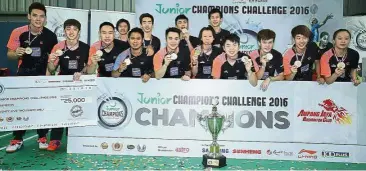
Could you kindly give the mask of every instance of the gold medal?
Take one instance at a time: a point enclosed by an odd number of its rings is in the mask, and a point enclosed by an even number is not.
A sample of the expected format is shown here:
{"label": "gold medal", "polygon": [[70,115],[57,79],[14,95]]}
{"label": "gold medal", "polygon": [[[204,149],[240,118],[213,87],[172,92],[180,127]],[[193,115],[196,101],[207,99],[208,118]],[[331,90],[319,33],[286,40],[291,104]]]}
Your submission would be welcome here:
{"label": "gold medal", "polygon": [[345,64],[344,62],[340,62],[337,64],[337,68],[342,69],[344,69],[346,65]]}

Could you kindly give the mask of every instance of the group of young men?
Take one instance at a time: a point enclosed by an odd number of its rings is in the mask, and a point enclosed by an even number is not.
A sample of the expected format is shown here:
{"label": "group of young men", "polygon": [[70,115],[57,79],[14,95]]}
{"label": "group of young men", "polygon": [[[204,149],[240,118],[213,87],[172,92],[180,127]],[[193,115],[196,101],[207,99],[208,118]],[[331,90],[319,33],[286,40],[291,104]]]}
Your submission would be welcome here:
{"label": "group of young men", "polygon": [[[59,75],[73,75],[76,80],[82,74],[96,74],[100,77],[130,77],[141,78],[143,82],[147,82],[150,78],[177,78],[187,81],[191,79],[227,79],[248,80],[252,86],[257,86],[258,80],[264,80],[260,87],[264,92],[271,82],[286,80],[291,81],[313,81],[313,74],[316,73],[316,80],[319,84],[338,82],[351,82],[355,85],[361,84],[355,73],[358,66],[359,54],[348,46],[351,39],[351,35],[348,30],[342,29],[336,31],[333,36],[333,46],[324,46],[320,48],[309,39],[312,35],[308,27],[301,25],[294,27],[291,32],[295,44],[283,54],[273,49],[276,37],[276,33],[269,29],[260,30],[257,37],[259,49],[247,54],[240,52],[240,37],[220,27],[223,20],[223,13],[217,9],[211,10],[208,15],[209,25],[201,29],[197,38],[189,34],[189,19],[183,15],[176,16],[175,27],[168,28],[165,33],[166,47],[161,48],[160,39],[152,34],[154,22],[154,17],[148,13],[142,14],[139,18],[140,28],[130,28],[129,22],[124,19],[119,20],[115,26],[109,22],[102,23],[99,28],[100,40],[90,46],[79,40],[81,28],[80,22],[74,19],[69,19],[64,22],[65,41],[58,42],[55,34],[44,26],[46,15],[46,10],[43,4],[37,2],[30,5],[28,17],[30,24],[13,30],[8,43],[8,58],[19,61],[17,76],[30,76],[53,75],[57,71]],[[64,128],[51,129],[51,140],[48,144],[46,136],[48,129],[37,130],[39,137],[39,148],[53,151],[59,148]],[[15,152],[23,146],[23,138],[25,131],[14,131],[14,138],[5,151],[10,152]],[[119,36],[115,36],[115,30],[119,32]]]}

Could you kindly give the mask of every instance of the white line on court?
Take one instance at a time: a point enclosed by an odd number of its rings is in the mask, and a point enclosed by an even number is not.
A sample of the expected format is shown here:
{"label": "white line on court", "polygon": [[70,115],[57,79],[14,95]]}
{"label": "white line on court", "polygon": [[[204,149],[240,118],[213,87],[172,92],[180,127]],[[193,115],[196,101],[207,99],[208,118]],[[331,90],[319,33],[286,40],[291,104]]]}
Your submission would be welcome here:
{"label": "white line on court", "polygon": [[[32,139],[38,136],[38,134],[35,135],[30,137],[29,137],[23,140],[23,142],[24,142],[28,140]],[[8,147],[6,146],[1,148],[0,147],[0,151]]]}
{"label": "white line on court", "polygon": [[13,133],[7,133],[9,134],[5,134],[1,136],[0,137],[1,138],[11,135]]}

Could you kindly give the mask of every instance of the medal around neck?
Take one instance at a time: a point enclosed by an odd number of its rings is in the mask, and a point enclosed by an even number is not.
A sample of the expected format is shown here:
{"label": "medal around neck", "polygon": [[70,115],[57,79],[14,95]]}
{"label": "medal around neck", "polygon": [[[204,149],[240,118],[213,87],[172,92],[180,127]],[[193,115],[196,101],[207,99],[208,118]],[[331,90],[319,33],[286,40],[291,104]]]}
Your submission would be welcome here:
{"label": "medal around neck", "polygon": [[178,54],[173,53],[171,54],[170,55],[170,56],[172,60],[176,60],[178,56],[176,55]]}
{"label": "medal around neck", "polygon": [[57,49],[55,53],[56,55],[57,56],[62,56],[63,55],[63,51],[59,49],[58,50]]}
{"label": "medal around neck", "polygon": [[195,49],[194,54],[195,56],[199,56],[201,54],[201,50],[199,49]]}
{"label": "medal around neck", "polygon": [[99,49],[96,53],[97,56],[99,57],[103,56],[103,52],[100,50]]}
{"label": "medal around neck", "polygon": [[295,61],[294,65],[297,67],[301,67],[302,63],[301,61]]}
{"label": "medal around neck", "polygon": [[25,49],[25,53],[29,55],[33,53],[32,52],[33,50],[29,47],[28,47]]}
{"label": "medal around neck", "polygon": [[124,60],[124,62],[127,66],[131,64],[132,63],[130,59],[128,58]]}
{"label": "medal around neck", "polygon": [[269,53],[265,55],[266,59],[269,61],[273,59],[273,55],[270,53]]}
{"label": "medal around neck", "polygon": [[342,69],[344,69],[346,65],[345,64],[344,62],[340,62],[337,64],[337,68]]}

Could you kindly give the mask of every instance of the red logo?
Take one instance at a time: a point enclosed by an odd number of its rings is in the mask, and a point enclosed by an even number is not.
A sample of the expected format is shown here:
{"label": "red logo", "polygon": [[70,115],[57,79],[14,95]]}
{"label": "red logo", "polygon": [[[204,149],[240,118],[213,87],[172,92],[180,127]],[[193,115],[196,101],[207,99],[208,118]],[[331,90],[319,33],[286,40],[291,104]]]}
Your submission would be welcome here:
{"label": "red logo", "polygon": [[303,109],[299,112],[297,116],[302,117],[304,122],[318,122],[329,123],[334,122],[338,124],[351,124],[352,122],[351,117],[349,113],[346,109],[342,107],[338,107],[333,100],[329,99],[327,99],[318,105],[324,109],[320,111],[307,111]]}
{"label": "red logo", "polygon": [[184,153],[188,153],[190,149],[189,148],[185,148],[181,147],[182,148],[176,148],[175,151],[177,152]]}
{"label": "red logo", "polygon": [[261,150],[254,150],[240,149],[234,149],[232,153],[241,154],[261,154]]}
{"label": "red logo", "polygon": [[317,159],[317,154],[316,156],[317,151],[311,150],[302,149],[298,154],[298,158],[314,159]]}

